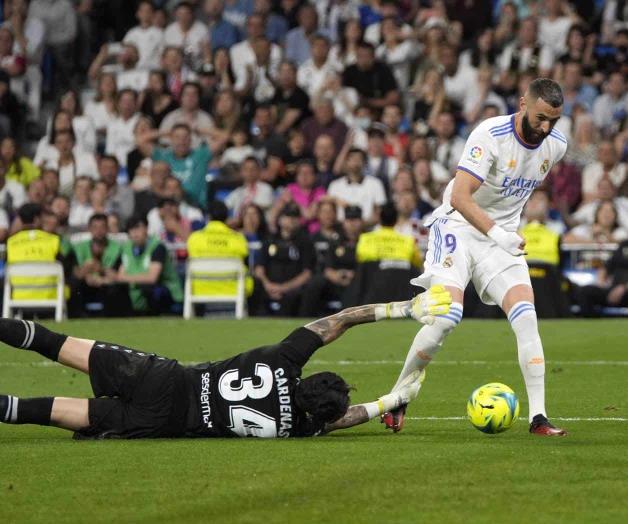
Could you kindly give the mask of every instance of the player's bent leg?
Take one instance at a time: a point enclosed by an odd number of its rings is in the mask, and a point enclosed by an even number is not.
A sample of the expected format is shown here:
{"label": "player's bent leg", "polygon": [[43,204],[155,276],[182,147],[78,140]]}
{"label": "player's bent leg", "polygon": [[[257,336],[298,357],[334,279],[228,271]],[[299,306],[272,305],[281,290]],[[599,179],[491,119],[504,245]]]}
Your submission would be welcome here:
{"label": "player's bent leg", "polygon": [[60,350],[58,357],[58,362],[64,365],[89,374],[89,362],[90,354],[95,343],[94,340],[76,338],[68,336]]}
{"label": "player's bent leg", "polygon": [[0,395],[0,422],[8,424],[32,424],[46,426],[56,426],[64,429],[75,430],[87,427],[89,423],[88,414],[88,400],[57,397],[23,398],[7,395]]}
{"label": "player's bent leg", "polygon": [[[452,303],[448,314],[435,316],[433,324],[423,326],[416,335],[411,346],[398,379],[391,391],[395,392],[403,385],[407,378],[417,370],[423,372],[440,349],[445,338],[462,321],[464,293],[462,289],[451,285],[443,286],[452,294]],[[403,428],[406,406],[404,405],[395,410],[383,414],[382,421],[388,429],[398,432]]]}

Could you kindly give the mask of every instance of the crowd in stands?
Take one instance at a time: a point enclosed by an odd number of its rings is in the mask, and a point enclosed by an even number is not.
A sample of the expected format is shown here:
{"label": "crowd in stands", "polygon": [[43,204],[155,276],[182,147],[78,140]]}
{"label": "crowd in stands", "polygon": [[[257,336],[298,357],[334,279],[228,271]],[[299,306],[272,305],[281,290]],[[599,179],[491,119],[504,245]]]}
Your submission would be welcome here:
{"label": "crowd in stands", "polygon": [[[440,203],[444,188],[453,177],[468,134],[485,118],[516,112],[529,82],[539,76],[554,78],[564,88],[564,114],[555,126],[570,144],[564,159],[552,169],[527,206],[520,230],[528,242],[528,259],[558,283],[569,244],[609,255],[592,258],[597,280],[570,296],[584,314],[594,314],[596,306],[628,306],[628,93],[628,3],[615,0],[400,0],[5,0],[0,11],[0,241],[7,246],[7,262],[29,260],[26,245],[41,241],[64,264],[70,285],[70,313],[119,315],[173,312],[182,299],[182,269],[188,256],[240,256],[252,275],[247,282],[250,314],[313,315],[338,306],[407,294],[406,276],[420,272],[427,231],[422,223]],[[375,273],[391,269],[403,278],[382,279]]]}

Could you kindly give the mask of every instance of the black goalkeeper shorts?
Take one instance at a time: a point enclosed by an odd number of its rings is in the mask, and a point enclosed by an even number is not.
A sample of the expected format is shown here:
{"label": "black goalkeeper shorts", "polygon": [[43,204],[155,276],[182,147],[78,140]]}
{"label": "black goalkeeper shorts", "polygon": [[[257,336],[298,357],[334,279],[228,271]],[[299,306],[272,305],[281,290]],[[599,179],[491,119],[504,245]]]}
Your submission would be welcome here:
{"label": "black goalkeeper shorts", "polygon": [[95,398],[89,400],[89,418],[90,426],[76,433],[75,438],[161,438],[182,436],[186,414],[185,390],[182,366],[176,361],[113,344],[96,342],[91,352],[89,360],[89,375]]}

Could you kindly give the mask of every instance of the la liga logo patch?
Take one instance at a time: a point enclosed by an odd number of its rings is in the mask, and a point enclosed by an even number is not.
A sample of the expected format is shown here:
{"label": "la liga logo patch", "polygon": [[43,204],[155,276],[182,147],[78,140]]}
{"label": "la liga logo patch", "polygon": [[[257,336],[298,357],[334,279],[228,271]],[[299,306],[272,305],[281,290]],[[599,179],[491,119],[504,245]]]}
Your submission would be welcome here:
{"label": "la liga logo patch", "polygon": [[481,146],[473,146],[469,151],[468,157],[470,161],[474,163],[479,164],[481,159],[483,155],[483,150]]}

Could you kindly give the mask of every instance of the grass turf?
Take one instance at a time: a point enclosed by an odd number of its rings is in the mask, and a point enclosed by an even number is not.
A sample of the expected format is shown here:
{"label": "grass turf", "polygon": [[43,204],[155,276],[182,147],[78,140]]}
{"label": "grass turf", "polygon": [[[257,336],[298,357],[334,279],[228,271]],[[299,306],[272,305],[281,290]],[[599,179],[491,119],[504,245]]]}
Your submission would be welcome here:
{"label": "grass turf", "polygon": [[[555,421],[570,430],[568,438],[544,439],[527,434],[525,390],[518,367],[513,336],[506,321],[463,321],[430,368],[419,400],[409,408],[405,430],[397,435],[387,434],[377,421],[322,438],[295,440],[182,440],[75,442],[66,431],[53,428],[0,425],[0,523],[53,522],[344,522],[413,522],[433,520],[443,522],[628,522],[628,482],[627,321],[542,321],[541,330],[547,357],[547,402],[551,416],[565,418],[618,418],[623,420]],[[83,337],[118,342],[189,362],[219,359],[255,346],[278,341],[299,323],[292,320],[160,320],[71,321],[55,329]],[[333,369],[357,387],[353,402],[371,400],[387,391],[396,377],[416,328],[410,321],[356,327],[314,356],[305,373]],[[21,396],[90,396],[88,378],[55,364],[45,366],[39,355],[0,346],[0,391]],[[494,380],[509,384],[520,395],[522,419],[507,433],[490,437],[475,430],[464,420],[427,420],[419,417],[464,417],[466,397],[477,386]]]}

